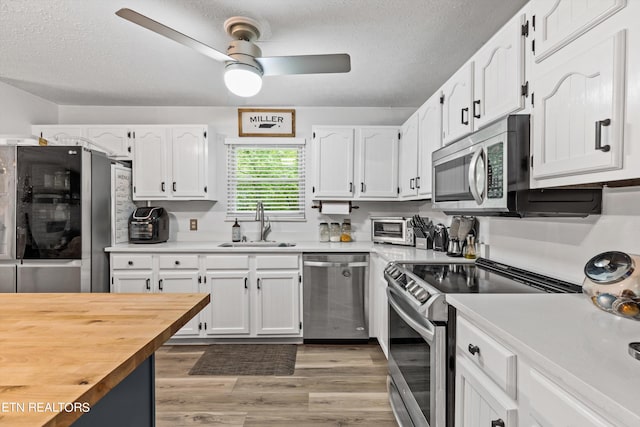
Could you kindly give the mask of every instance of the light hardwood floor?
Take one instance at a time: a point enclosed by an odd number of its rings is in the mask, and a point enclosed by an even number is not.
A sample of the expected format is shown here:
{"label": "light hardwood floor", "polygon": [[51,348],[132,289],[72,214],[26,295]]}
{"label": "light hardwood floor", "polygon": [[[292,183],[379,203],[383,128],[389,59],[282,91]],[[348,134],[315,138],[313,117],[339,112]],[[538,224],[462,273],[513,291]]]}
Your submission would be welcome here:
{"label": "light hardwood floor", "polygon": [[397,427],[387,398],[386,385],[387,362],[378,345],[299,345],[294,376],[189,376],[188,372],[203,352],[203,346],[164,346],[156,352],[156,415],[158,427],[203,426],[358,426]]}

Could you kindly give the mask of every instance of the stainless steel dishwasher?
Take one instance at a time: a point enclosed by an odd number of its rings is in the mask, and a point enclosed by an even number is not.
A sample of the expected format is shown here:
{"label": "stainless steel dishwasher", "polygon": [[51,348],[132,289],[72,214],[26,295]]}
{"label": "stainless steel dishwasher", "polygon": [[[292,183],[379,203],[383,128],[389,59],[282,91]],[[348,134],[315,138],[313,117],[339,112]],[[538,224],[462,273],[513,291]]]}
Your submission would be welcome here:
{"label": "stainless steel dishwasher", "polygon": [[368,327],[368,277],[369,255],[365,253],[308,253],[303,255],[304,293],[304,325],[304,340],[347,341],[368,340],[369,336]]}

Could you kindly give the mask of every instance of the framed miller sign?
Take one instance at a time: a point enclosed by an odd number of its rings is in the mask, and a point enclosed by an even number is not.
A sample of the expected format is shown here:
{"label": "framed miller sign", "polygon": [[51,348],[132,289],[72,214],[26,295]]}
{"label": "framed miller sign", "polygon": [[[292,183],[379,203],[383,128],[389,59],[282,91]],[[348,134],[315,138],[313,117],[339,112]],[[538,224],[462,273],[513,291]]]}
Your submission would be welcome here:
{"label": "framed miller sign", "polygon": [[238,108],[239,137],[295,137],[295,109],[244,109]]}

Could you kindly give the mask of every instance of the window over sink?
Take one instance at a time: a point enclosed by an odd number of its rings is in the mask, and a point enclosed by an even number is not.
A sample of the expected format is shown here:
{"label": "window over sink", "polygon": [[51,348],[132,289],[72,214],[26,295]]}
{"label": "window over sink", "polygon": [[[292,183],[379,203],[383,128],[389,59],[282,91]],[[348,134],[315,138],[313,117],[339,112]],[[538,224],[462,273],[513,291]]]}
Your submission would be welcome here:
{"label": "window over sink", "polygon": [[227,139],[227,219],[254,219],[256,204],[259,200],[263,202],[265,214],[271,221],[300,220],[305,218],[305,140],[301,138],[271,138],[267,141],[256,138]]}

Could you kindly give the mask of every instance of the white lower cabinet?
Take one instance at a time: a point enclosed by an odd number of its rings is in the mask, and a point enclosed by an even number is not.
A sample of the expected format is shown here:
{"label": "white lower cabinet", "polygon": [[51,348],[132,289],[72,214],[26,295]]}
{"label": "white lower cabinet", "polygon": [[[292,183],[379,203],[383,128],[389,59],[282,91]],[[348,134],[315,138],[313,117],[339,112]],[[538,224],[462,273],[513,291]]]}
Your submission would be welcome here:
{"label": "white lower cabinet", "polygon": [[387,284],[384,278],[384,271],[387,261],[373,251],[370,255],[370,266],[371,268],[369,276],[370,284],[370,314],[369,321],[370,326],[369,335],[372,337],[376,337],[386,357],[388,357],[388,305],[386,292]]}
{"label": "white lower cabinet", "polygon": [[455,427],[517,427],[517,407],[515,402],[510,399],[487,378],[482,371],[464,357],[458,356],[456,361]]}
{"label": "white lower cabinet", "polygon": [[[110,258],[111,280],[111,293],[200,293],[199,286],[201,279],[199,271],[199,256],[194,254],[157,255],[147,254],[111,254]],[[174,337],[192,337],[200,335],[201,323],[200,314],[193,318],[176,333]]]}
{"label": "white lower cabinet", "polygon": [[518,344],[512,344],[508,338],[500,339],[486,329],[479,329],[477,322],[458,313],[456,323],[455,427],[517,427],[611,427],[622,424],[611,423],[606,416],[590,408],[602,408],[602,405],[592,404],[580,396],[582,389],[571,390],[562,380],[554,380],[554,376],[548,373],[549,366],[542,361],[528,357],[530,352],[520,352],[513,350]]}
{"label": "white lower cabinet", "polygon": [[206,276],[206,282],[211,295],[211,301],[206,313],[206,335],[241,335],[250,333],[250,308],[249,271],[246,271],[207,271]]}
{"label": "white lower cabinet", "polygon": [[204,258],[205,280],[206,288],[211,294],[211,303],[205,311],[205,333],[207,337],[230,338],[279,336],[292,337],[302,337],[301,315],[302,285],[300,266],[300,256],[296,254],[280,254],[258,255],[250,254],[226,255],[209,255]]}
{"label": "white lower cabinet", "polygon": [[297,271],[273,271],[265,272],[259,270],[256,274],[256,335],[300,335],[302,327],[300,320],[300,297],[301,277]]}
{"label": "white lower cabinet", "polygon": [[[158,284],[157,293],[199,293],[199,288],[198,282],[199,280],[199,270],[166,270],[160,269],[158,272]],[[179,336],[195,336],[199,335],[200,325],[199,316],[194,316],[174,335]]]}
{"label": "white lower cabinet", "polygon": [[151,282],[153,274],[153,270],[113,270],[111,275],[112,281],[112,285],[111,293],[146,293],[151,292]]}
{"label": "white lower cabinet", "polygon": [[522,389],[527,391],[528,402],[525,419],[527,426],[544,427],[564,426],[589,427],[611,427],[615,425],[606,421],[539,371],[528,366],[524,366],[522,370]]}

